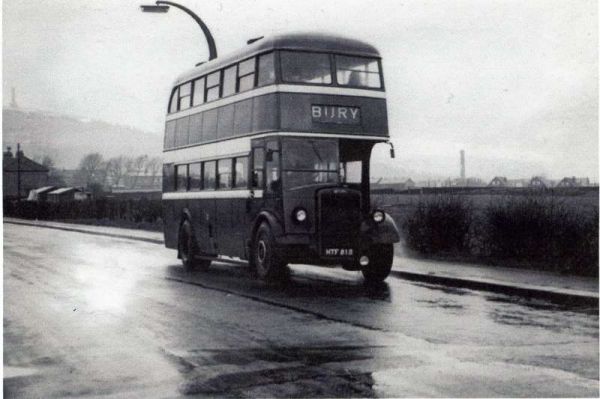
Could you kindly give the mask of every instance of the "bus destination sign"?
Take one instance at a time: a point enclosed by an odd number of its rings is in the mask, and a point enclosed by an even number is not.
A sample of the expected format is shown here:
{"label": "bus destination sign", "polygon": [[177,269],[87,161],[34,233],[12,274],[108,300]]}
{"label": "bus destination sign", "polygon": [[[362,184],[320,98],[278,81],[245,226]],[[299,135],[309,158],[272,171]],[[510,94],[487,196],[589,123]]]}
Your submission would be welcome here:
{"label": "bus destination sign", "polygon": [[311,113],[313,122],[324,123],[359,125],[361,121],[360,107],[330,105],[311,105]]}

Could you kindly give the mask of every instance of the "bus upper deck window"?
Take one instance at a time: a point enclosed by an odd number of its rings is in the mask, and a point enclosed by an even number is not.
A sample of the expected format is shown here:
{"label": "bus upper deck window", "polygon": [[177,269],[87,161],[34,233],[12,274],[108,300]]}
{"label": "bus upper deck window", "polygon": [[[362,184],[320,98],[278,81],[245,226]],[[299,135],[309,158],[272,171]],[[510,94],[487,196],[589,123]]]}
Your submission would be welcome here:
{"label": "bus upper deck window", "polygon": [[255,57],[247,60],[240,62],[239,66],[238,79],[239,92],[247,91],[254,87],[255,73]]}
{"label": "bus upper deck window", "polygon": [[220,94],[219,92],[220,86],[220,70],[207,76],[206,83],[206,102],[218,99]]}
{"label": "bus upper deck window", "polygon": [[205,78],[203,77],[195,80],[194,83],[193,106],[197,105],[205,103],[204,102],[205,80]]}
{"label": "bus upper deck window", "polygon": [[325,84],[332,84],[330,57],[329,54],[317,53],[282,51],[281,56],[282,77],[285,82],[300,83]]}
{"label": "bus upper deck window", "polygon": [[172,113],[177,112],[178,102],[178,94],[179,88],[175,88],[172,93],[169,104],[169,108],[168,113]]}
{"label": "bus upper deck window", "polygon": [[184,84],[179,87],[179,110],[183,110],[187,109],[191,107],[191,82],[187,82],[189,83]]}
{"label": "bus upper deck window", "polygon": [[222,96],[225,97],[236,93],[236,85],[237,65],[233,66],[225,69],[224,72],[223,85],[223,89]]}
{"label": "bus upper deck window", "polygon": [[274,57],[274,53],[272,52],[259,56],[258,61],[258,87],[263,86],[274,83],[275,81]]}
{"label": "bus upper deck window", "polygon": [[380,77],[379,64],[377,59],[361,57],[355,57],[336,55],[336,77],[339,85],[356,87],[377,88],[381,88],[381,81]]}

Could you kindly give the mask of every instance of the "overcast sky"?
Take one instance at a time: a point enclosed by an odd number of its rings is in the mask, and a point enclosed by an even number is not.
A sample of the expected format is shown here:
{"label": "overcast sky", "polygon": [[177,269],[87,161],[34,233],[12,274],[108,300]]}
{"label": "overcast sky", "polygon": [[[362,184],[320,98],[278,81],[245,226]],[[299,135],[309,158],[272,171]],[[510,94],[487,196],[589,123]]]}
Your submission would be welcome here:
{"label": "overcast sky", "polygon": [[[598,21],[596,1],[481,1],[335,1],[313,0],[293,1],[271,0],[235,1],[179,0],[201,16],[213,32],[220,55],[238,49],[251,37],[291,31],[324,31],[362,39],[376,46],[382,54],[388,101],[390,129],[398,157],[392,162],[408,171],[431,176],[458,176],[460,148],[467,152],[467,175],[489,178],[498,174],[513,178],[542,174],[554,178],[575,175],[598,179]],[[3,104],[10,103],[10,87],[16,87],[20,107],[50,111],[138,127],[156,133],[148,139],[160,140],[170,85],[177,75],[207,57],[207,48],[200,30],[190,17],[173,8],[168,14],[142,14],[137,6],[143,2],[119,0],[70,1],[57,0],[31,1],[3,0]]]}

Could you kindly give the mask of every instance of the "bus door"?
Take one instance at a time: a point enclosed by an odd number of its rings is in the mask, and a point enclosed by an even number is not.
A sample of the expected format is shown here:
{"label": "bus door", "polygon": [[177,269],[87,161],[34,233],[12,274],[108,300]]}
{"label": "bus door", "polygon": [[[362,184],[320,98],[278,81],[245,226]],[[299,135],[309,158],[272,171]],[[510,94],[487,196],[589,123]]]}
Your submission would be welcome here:
{"label": "bus door", "polygon": [[282,190],[281,177],[280,153],[279,140],[277,139],[273,139],[266,142],[265,151],[265,188],[264,193],[265,203],[265,207],[269,209],[275,209],[280,202]]}
{"label": "bus door", "polygon": [[251,187],[254,191],[262,191],[262,198],[257,198],[249,201],[247,208],[250,218],[253,219],[257,212],[261,209],[267,209],[276,210],[281,199],[281,180],[280,149],[278,139],[272,139],[270,140],[259,140],[253,141],[252,148],[252,156]]}

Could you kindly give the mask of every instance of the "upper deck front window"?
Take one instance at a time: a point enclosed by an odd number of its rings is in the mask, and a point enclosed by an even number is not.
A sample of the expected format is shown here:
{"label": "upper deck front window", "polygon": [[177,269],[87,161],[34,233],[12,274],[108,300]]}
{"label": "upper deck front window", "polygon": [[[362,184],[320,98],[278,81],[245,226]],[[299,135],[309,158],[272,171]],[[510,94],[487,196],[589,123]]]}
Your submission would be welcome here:
{"label": "upper deck front window", "polygon": [[381,81],[380,77],[379,64],[377,59],[361,57],[356,57],[336,55],[336,76],[338,84],[344,86],[374,88],[381,88]]}
{"label": "upper deck front window", "polygon": [[297,83],[326,84],[332,84],[330,56],[327,54],[319,53],[301,52],[281,51],[281,60],[282,78],[284,82]]}

